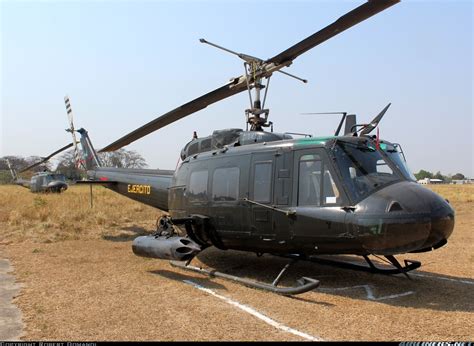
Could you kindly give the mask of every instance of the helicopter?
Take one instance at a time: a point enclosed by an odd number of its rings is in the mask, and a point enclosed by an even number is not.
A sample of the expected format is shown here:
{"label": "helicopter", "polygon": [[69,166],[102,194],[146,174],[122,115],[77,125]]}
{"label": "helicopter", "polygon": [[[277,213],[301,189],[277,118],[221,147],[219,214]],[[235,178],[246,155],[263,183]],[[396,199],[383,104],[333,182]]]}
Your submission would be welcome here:
{"label": "helicopter", "polygon": [[[276,72],[305,81],[281,69],[291,65],[297,57],[338,34],[399,2],[395,0],[373,1],[369,0],[326,27],[271,58],[265,60],[219,46],[204,39],[200,41],[233,54],[244,60],[245,73],[222,86],[156,118],[100,150],[104,152],[117,150],[159,129],[221,100],[247,90],[250,97],[250,108],[245,110],[246,129],[215,130],[211,135],[198,138],[196,132],[180,153],[181,161],[176,170],[131,169],[104,167],[85,129],[79,129],[83,163],[87,171],[87,180],[78,183],[102,185],[118,193],[169,213],[160,219],[156,232],[151,235],[137,237],[132,244],[132,251],[139,256],[170,260],[173,266],[207,275],[221,277],[249,286],[285,295],[299,294],[317,288],[321,281],[305,276],[289,287],[279,286],[282,276],[294,262],[302,260],[383,274],[407,274],[421,266],[419,261],[404,260],[403,266],[395,255],[430,251],[445,245],[454,228],[455,212],[447,200],[418,184],[409,169],[401,146],[371,134],[389,108],[390,103],[369,123],[357,123],[356,115],[344,113],[334,134],[322,137],[293,138],[289,133],[275,133],[265,103],[270,77]],[[230,249],[285,257],[290,261],[279,273],[272,283],[251,280],[227,273],[204,269],[190,264],[195,256],[210,246],[223,250]],[[367,265],[323,258],[319,255],[358,255],[366,261]],[[385,259],[391,268],[377,266],[369,256]],[[65,104],[69,114],[72,110],[68,98]],[[260,93],[264,88],[263,101]]]}
{"label": "helicopter", "polygon": [[30,180],[23,179],[17,175],[20,174],[46,162],[52,157],[73,146],[73,142],[54,152],[46,157],[42,157],[41,160],[22,169],[18,172],[14,169],[8,159],[6,161],[10,171],[14,183],[23,187],[30,189],[31,192],[36,193],[61,193],[68,189],[68,184],[66,183],[66,179],[64,175],[60,173],[56,173],[45,171],[34,174]]}

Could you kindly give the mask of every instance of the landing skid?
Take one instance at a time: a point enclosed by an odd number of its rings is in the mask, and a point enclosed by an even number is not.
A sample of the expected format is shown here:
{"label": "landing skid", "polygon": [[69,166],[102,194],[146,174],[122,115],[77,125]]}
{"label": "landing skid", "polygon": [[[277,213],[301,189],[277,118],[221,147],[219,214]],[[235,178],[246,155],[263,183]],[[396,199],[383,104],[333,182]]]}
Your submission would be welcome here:
{"label": "landing skid", "polygon": [[377,267],[371,259],[366,255],[362,256],[365,260],[367,262],[368,266],[348,262],[326,259],[314,257],[308,257],[304,258],[305,260],[325,265],[329,265],[343,268],[362,271],[379,274],[390,275],[399,274],[403,274],[408,277],[407,273],[420,267],[421,266],[421,262],[413,260],[404,260],[404,266],[402,266],[394,256],[384,256],[395,268],[388,269],[384,268]]}
{"label": "landing skid", "polygon": [[216,271],[197,267],[189,265],[190,261],[186,262],[174,261],[170,261],[171,265],[182,269],[195,272],[213,277],[223,278],[229,280],[251,287],[266,290],[275,293],[288,296],[295,295],[307,292],[317,288],[321,283],[317,280],[312,278],[304,277],[300,278],[295,286],[291,287],[277,287],[283,275],[286,271],[296,260],[294,260],[287,264],[280,272],[271,284],[252,280]]}

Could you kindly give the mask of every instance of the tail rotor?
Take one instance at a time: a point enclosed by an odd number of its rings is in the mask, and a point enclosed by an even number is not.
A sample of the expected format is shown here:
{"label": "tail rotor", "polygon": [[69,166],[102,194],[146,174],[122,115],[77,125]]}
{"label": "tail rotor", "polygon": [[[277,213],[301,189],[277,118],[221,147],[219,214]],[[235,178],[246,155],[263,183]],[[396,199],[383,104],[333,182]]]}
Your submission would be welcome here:
{"label": "tail rotor", "polygon": [[77,141],[75,133],[76,131],[74,127],[72,108],[69,96],[65,95],[64,99],[67,113],[70,127],[65,131],[72,133],[71,134],[73,139],[74,151],[74,156],[75,164],[76,168],[81,169],[85,169],[84,163],[82,159],[81,161],[79,150],[77,145],[78,141]]}
{"label": "tail rotor", "polygon": [[12,166],[9,160],[7,159],[6,158],[6,162],[8,166],[13,179],[15,182],[18,178],[16,172]]}

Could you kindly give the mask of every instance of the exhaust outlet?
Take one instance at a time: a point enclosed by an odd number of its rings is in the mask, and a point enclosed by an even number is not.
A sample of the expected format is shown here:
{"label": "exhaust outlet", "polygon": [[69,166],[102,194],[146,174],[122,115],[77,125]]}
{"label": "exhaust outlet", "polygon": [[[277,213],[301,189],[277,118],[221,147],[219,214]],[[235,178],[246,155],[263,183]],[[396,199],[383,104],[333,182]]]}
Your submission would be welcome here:
{"label": "exhaust outlet", "polygon": [[135,255],[143,257],[181,261],[186,261],[194,257],[201,251],[201,247],[191,239],[178,236],[166,237],[168,236],[141,236],[136,238],[135,238],[132,244],[132,249]]}

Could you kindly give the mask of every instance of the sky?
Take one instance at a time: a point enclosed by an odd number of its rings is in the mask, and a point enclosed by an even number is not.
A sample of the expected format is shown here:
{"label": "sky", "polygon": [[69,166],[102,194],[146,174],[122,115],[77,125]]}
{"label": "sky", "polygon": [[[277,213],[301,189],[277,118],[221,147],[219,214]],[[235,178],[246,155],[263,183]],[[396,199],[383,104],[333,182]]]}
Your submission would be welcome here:
{"label": "sky", "polygon": [[[266,59],[277,54],[329,24],[365,1],[211,1],[18,1],[0,0],[0,103],[0,155],[44,156],[72,141],[64,130],[68,125],[63,96],[70,96],[76,128],[87,128],[95,148],[102,148],[131,131],[176,107],[223,85],[244,72],[242,61],[235,56],[199,42],[203,38],[233,50]],[[473,1],[403,1],[338,35],[300,56],[286,71],[309,80],[305,84],[281,74],[272,76],[266,103],[275,132],[309,133],[316,136],[332,135],[340,117],[305,115],[300,113],[339,111],[356,112],[359,122],[368,122],[390,102],[391,106],[379,126],[380,137],[401,144],[412,171],[426,170],[446,174],[462,173],[474,178],[473,151]],[[191,139],[194,130],[201,136],[208,136],[214,129],[245,128],[244,110],[249,107],[248,93],[243,92],[169,125],[125,147],[138,152],[145,158],[150,168],[175,169],[182,147]]]}

